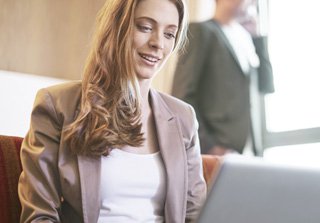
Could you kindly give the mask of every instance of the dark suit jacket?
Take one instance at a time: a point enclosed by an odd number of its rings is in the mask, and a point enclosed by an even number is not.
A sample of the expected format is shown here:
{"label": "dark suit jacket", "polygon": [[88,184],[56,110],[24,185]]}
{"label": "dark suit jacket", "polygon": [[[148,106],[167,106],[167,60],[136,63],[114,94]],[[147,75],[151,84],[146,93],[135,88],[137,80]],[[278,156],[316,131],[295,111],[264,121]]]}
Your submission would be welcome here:
{"label": "dark suit jacket", "polygon": [[[100,157],[90,157],[72,154],[65,142],[65,135],[60,133],[64,127],[72,122],[77,115],[80,107],[81,89],[81,82],[74,82],[60,85],[40,90],[37,96],[31,118],[31,124],[30,129],[22,144],[21,155],[23,170],[19,182],[19,195],[22,207],[21,222],[45,222],[90,223],[97,222],[100,208],[100,179],[101,161]],[[167,184],[165,207],[165,221],[171,223],[178,223],[189,222],[195,219],[203,201],[206,195],[206,185],[203,177],[199,143],[197,131],[198,125],[192,107],[173,97],[151,90],[150,94],[160,150],[164,163],[167,176],[166,180]]]}
{"label": "dark suit jacket", "polygon": [[[215,145],[223,145],[235,149],[242,153],[250,128],[250,80],[249,76],[256,72],[252,69],[252,74],[246,76],[243,72],[233,49],[218,23],[212,19],[204,22],[190,24],[189,37],[189,43],[184,54],[181,55],[175,73],[172,92],[173,95],[193,105],[196,111],[200,126],[199,130],[201,147],[202,152],[205,153]],[[260,59],[261,65],[258,70],[260,92],[273,92],[273,87],[272,72],[267,52],[257,52]],[[258,45],[257,50],[266,50],[265,39],[258,39],[253,42]]]}

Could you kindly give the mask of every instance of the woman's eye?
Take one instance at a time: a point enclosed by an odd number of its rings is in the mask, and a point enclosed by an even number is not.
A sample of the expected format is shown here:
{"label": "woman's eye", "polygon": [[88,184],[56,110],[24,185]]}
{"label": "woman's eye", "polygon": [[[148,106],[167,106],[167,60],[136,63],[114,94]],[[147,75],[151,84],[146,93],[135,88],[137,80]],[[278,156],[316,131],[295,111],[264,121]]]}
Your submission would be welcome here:
{"label": "woman's eye", "polygon": [[137,25],[138,29],[143,32],[147,32],[152,31],[152,28],[148,26],[142,25]]}
{"label": "woman's eye", "polygon": [[166,38],[170,39],[174,39],[177,37],[172,33],[165,33]]}

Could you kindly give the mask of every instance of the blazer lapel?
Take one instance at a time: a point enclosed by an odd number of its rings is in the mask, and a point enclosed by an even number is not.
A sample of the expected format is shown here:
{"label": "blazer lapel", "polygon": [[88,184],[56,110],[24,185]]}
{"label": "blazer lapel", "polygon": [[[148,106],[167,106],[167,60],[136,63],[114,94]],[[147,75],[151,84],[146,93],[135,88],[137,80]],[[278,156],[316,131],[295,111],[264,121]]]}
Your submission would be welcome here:
{"label": "blazer lapel", "polygon": [[165,214],[166,222],[174,223],[175,222],[184,222],[186,210],[187,177],[186,153],[184,147],[182,136],[177,118],[173,115],[159,94],[159,93],[151,89],[150,92],[152,109],[153,111],[157,134],[160,150],[164,163],[167,175],[167,190],[165,208]]}
{"label": "blazer lapel", "polygon": [[[101,163],[101,157],[91,157],[79,155],[77,155],[80,180],[81,196],[82,201],[82,205],[83,219],[84,223],[88,223],[97,222],[100,210],[100,185]],[[81,103],[79,103],[74,114],[73,120],[77,117],[80,111],[81,107]]]}
{"label": "blazer lapel", "polygon": [[82,205],[83,217],[84,223],[88,223],[97,222],[99,214],[100,208],[100,183],[101,161],[101,157],[90,157],[78,155],[78,162],[80,178],[81,190]]}
{"label": "blazer lapel", "polygon": [[234,50],[227,37],[223,31],[221,27],[218,23],[217,21],[211,19],[211,20],[216,27],[216,28],[218,31],[227,48],[235,61],[239,67],[242,72],[243,72],[239,61]]}

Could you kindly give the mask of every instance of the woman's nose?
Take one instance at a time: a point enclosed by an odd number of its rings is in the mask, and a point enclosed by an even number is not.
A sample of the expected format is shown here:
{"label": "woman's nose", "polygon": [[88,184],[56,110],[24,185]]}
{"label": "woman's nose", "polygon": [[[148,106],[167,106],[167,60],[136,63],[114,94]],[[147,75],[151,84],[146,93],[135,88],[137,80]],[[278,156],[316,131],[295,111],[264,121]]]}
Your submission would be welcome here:
{"label": "woman's nose", "polygon": [[164,47],[164,36],[159,32],[154,32],[151,36],[150,40],[149,41],[149,45],[153,48],[159,49],[163,49]]}

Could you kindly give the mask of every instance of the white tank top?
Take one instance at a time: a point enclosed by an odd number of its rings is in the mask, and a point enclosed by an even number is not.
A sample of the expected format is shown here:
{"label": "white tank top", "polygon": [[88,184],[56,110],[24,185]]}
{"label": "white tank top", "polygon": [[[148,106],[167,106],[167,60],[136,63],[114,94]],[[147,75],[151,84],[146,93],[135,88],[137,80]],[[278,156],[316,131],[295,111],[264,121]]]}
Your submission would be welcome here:
{"label": "white tank top", "polygon": [[136,223],[164,223],[164,207],[166,191],[166,174],[160,152],[149,154],[137,154],[128,152],[118,149],[113,149],[108,157],[102,157],[101,168],[101,184],[100,188],[101,200],[101,205],[98,223]]}

